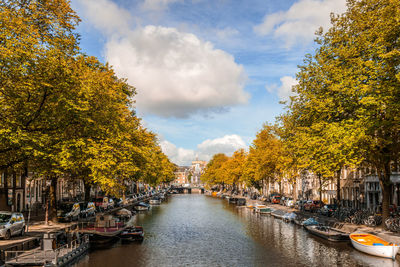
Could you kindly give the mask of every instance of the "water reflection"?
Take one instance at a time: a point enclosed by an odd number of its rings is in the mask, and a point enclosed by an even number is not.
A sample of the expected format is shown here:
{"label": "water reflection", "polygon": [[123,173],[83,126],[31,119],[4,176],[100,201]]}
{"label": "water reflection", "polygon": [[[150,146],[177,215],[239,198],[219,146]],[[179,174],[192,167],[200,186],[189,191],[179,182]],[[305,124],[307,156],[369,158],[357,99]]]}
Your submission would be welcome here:
{"label": "water reflection", "polygon": [[219,199],[194,194],[173,196],[168,203],[157,206],[148,212],[137,215],[136,220],[138,225],[143,225],[146,231],[144,243],[140,244],[116,244],[114,248],[105,250],[95,251],[84,257],[76,266],[220,266],[379,266],[398,266],[398,263],[391,260],[382,259],[366,255],[354,250],[349,243],[333,244],[322,239],[311,236],[301,228],[295,225],[286,223],[269,216],[256,215],[246,208],[238,208]]}

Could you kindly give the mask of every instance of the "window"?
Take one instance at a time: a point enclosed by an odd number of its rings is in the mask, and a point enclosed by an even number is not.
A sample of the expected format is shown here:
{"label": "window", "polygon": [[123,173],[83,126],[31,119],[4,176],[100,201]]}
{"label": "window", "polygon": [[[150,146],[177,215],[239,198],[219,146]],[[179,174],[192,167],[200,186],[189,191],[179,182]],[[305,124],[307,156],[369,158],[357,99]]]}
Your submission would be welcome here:
{"label": "window", "polygon": [[5,184],[5,174],[6,173],[2,172],[0,178],[0,188],[3,188]]}
{"label": "window", "polygon": [[16,187],[21,187],[21,175],[17,175],[16,178],[16,182],[15,180],[16,184]]}
{"label": "window", "polygon": [[12,188],[13,186],[13,175],[9,175],[7,178],[7,186],[8,188]]}

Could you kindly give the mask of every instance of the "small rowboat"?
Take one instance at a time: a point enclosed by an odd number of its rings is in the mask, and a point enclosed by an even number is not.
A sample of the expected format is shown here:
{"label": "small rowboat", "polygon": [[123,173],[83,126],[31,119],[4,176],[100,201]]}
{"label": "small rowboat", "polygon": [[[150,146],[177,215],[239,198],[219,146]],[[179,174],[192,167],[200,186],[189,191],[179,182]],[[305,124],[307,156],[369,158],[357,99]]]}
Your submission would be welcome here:
{"label": "small rowboat", "polygon": [[259,212],[263,211],[268,208],[266,205],[262,205],[256,204],[258,205],[254,206],[254,211],[257,213],[261,213]]}
{"label": "small rowboat", "polygon": [[386,241],[376,236],[371,234],[361,233],[354,233],[350,235],[350,239],[353,246],[358,250],[365,253],[376,256],[395,259],[395,257],[399,249],[399,246]]}
{"label": "small rowboat", "polygon": [[341,241],[348,241],[349,239],[349,234],[348,234],[344,232],[327,226],[315,225],[306,225],[308,226],[304,226],[304,227],[308,232],[312,234],[330,241],[338,242]]}
{"label": "small rowboat", "polygon": [[270,213],[274,211],[275,210],[269,207],[265,207],[267,208],[260,208],[259,211],[255,211],[258,212],[260,214],[272,214]]}

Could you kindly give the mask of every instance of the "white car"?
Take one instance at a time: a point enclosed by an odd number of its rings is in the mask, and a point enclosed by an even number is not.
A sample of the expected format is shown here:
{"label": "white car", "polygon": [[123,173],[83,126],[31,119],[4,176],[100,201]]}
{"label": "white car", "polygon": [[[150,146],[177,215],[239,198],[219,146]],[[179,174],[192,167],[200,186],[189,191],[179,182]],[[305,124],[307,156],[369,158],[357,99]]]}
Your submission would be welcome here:
{"label": "white car", "polygon": [[294,207],[294,200],[292,198],[288,198],[285,203],[286,206],[289,207]]}
{"label": "white car", "polygon": [[7,240],[8,238],[9,240],[11,236],[18,235],[24,235],[25,231],[25,222],[24,217],[21,213],[2,211],[0,211],[0,237],[2,237]]}

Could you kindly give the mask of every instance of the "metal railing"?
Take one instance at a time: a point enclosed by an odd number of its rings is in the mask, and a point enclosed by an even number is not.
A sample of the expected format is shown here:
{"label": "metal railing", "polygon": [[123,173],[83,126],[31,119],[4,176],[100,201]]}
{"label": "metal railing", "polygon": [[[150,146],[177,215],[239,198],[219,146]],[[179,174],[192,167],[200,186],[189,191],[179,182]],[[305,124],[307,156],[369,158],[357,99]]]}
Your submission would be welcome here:
{"label": "metal railing", "polygon": [[89,243],[89,235],[85,235],[77,239],[73,240],[68,244],[59,247],[53,250],[44,250],[36,249],[29,251],[5,251],[5,261],[15,260],[15,262],[25,262],[28,260],[32,263],[40,263],[44,261],[52,260],[57,262],[58,258],[62,257],[68,253],[74,251],[78,248],[84,245]]}

